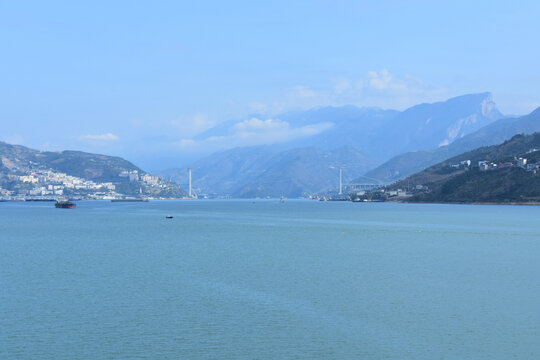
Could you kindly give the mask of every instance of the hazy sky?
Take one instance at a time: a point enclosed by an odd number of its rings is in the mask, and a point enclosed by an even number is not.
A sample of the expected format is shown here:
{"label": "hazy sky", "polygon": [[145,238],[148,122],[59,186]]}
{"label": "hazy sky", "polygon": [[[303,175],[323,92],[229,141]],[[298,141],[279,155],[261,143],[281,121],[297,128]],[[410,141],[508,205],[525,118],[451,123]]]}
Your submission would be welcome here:
{"label": "hazy sky", "polygon": [[356,104],[402,109],[420,102],[432,102],[467,93],[491,91],[502,113],[525,114],[540,105],[540,1],[290,1],[265,2],[249,1],[109,1],[75,2],[36,1],[4,2],[0,9],[0,116],[2,128],[0,139],[42,149],[78,149],[120,155],[151,168],[160,159],[182,157],[182,148],[174,145],[221,121],[235,119],[242,120],[255,113],[271,117],[283,111],[329,105]]}

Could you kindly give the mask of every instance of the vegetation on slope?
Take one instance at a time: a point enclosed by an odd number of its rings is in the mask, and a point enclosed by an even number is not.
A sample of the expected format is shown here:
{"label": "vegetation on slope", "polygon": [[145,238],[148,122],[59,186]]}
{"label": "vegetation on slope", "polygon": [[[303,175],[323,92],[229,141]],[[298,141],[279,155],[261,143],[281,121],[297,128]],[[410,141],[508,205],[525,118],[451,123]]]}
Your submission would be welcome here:
{"label": "vegetation on slope", "polygon": [[[409,201],[430,202],[484,202],[497,203],[520,202],[540,202],[540,171],[527,171],[523,168],[515,165],[516,158],[525,158],[530,165],[540,162],[540,151],[529,152],[540,147],[540,133],[535,133],[531,135],[517,135],[502,144],[480,148],[449,159],[411,176],[388,187],[390,189],[402,188],[406,189],[420,185],[427,186],[430,192],[414,195]],[[495,164],[492,170],[482,171],[477,164],[481,161]],[[468,166],[460,164],[468,159],[472,165]]]}
{"label": "vegetation on slope", "polygon": [[414,195],[409,201],[430,202],[469,203],[473,202],[488,203],[513,203],[540,202],[540,173],[528,172],[521,168],[507,168],[491,171],[480,171],[477,166],[472,169],[452,177],[434,189],[430,193]]}

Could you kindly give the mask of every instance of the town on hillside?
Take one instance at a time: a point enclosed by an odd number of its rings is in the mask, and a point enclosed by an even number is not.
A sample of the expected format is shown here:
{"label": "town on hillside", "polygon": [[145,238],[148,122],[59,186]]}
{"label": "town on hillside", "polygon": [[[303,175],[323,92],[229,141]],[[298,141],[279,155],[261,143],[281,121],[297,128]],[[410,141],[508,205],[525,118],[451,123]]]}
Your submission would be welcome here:
{"label": "town on hillside", "polygon": [[175,198],[183,196],[183,191],[175,184],[153,175],[140,173],[136,170],[119,172],[118,177],[124,181],[106,182],[97,182],[55,171],[50,170],[35,170],[20,174],[15,170],[3,175],[3,180],[0,184],[0,200],[50,200],[65,197],[80,199],[119,199],[131,196],[136,196],[148,198]]}

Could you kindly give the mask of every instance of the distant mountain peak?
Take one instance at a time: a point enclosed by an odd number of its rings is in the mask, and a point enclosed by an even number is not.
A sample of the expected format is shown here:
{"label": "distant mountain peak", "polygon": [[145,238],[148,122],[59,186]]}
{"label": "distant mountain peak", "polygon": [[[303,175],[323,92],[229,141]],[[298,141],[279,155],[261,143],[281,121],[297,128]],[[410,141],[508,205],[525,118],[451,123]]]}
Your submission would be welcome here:
{"label": "distant mountain peak", "polygon": [[540,116],[540,107],[537,107],[536,109],[531,112],[528,116],[535,117],[536,117]]}
{"label": "distant mountain peak", "polygon": [[421,170],[438,162],[461,153],[483,146],[492,145],[509,139],[516,134],[529,134],[540,131],[540,107],[529,114],[524,116],[512,118],[503,118],[493,122],[484,127],[449,144],[425,151],[413,151],[405,152],[393,158],[367,173],[367,175],[373,177],[389,182],[393,181]]}

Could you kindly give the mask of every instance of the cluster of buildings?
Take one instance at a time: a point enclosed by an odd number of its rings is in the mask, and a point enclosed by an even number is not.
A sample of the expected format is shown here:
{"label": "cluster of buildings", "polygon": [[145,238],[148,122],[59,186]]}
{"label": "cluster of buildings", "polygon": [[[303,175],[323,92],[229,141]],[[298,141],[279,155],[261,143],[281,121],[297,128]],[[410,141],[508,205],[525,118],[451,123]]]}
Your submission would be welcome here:
{"label": "cluster of buildings", "polygon": [[426,192],[428,191],[428,187],[424,185],[419,184],[409,189],[402,189],[388,190],[387,189],[386,194],[389,198],[394,197],[401,198],[408,197],[414,194],[422,192]]}
{"label": "cluster of buildings", "polygon": [[455,164],[451,165],[451,167],[456,168],[469,168],[471,165],[471,160],[465,160]]}
{"label": "cluster of buildings", "polygon": [[527,158],[519,158],[515,158],[514,161],[502,162],[497,163],[486,161],[479,161],[478,164],[480,171],[487,171],[500,169],[507,168],[517,167],[527,170],[525,171],[536,173],[540,168],[540,163],[528,163]]}
{"label": "cluster of buildings", "polygon": [[[530,163],[527,158],[519,157],[518,159],[517,157],[512,160],[514,161],[498,162],[493,162],[485,160],[479,161],[478,164],[480,171],[487,171],[500,169],[507,168],[518,167],[526,170],[527,171],[536,173],[536,171],[540,170],[540,163]],[[452,164],[451,167],[458,169],[463,168],[470,168],[471,164],[471,160],[465,160],[456,164]],[[535,152],[540,150],[540,149],[533,148],[528,151],[527,154]]]}
{"label": "cluster of buildings", "polygon": [[132,170],[134,171],[123,171],[118,175],[121,177],[127,178],[130,182],[141,182],[149,186],[160,187],[164,186],[161,182],[159,177],[150,175],[151,174],[142,174],[142,175],[136,170]]}
{"label": "cluster of buildings", "polygon": [[0,198],[6,198],[10,196],[11,196],[12,192],[8,190],[1,187],[0,188]]}
{"label": "cluster of buildings", "polygon": [[374,201],[378,202],[383,201],[399,201],[410,197],[415,194],[424,193],[429,191],[428,187],[424,185],[419,184],[414,186],[406,188],[391,188],[381,187],[367,191],[363,191],[355,193],[349,195],[352,201],[355,202],[361,201],[368,202]]}
{"label": "cluster of buildings", "polygon": [[[80,196],[93,198],[112,199],[124,196],[117,192],[119,183],[107,182],[97,182],[59,172],[48,170],[32,170],[23,175],[11,174],[6,175],[8,182],[12,184],[8,189],[0,187],[0,198],[5,199],[52,198],[56,198],[62,196]],[[136,186],[138,186],[141,193],[143,188],[147,189],[149,187],[153,188],[157,191],[168,186],[159,177],[146,174],[140,174],[136,171],[123,171],[119,174],[120,178],[125,177],[128,183],[136,182]]]}
{"label": "cluster of buildings", "polygon": [[0,194],[4,196],[11,196],[16,195],[42,197],[47,197],[62,196],[66,192],[75,192],[80,191],[84,192],[101,191],[107,192],[115,190],[115,185],[111,182],[98,183],[81,178],[50,170],[36,170],[24,175],[7,174],[8,181],[14,181],[20,185],[9,191],[3,188]]}

